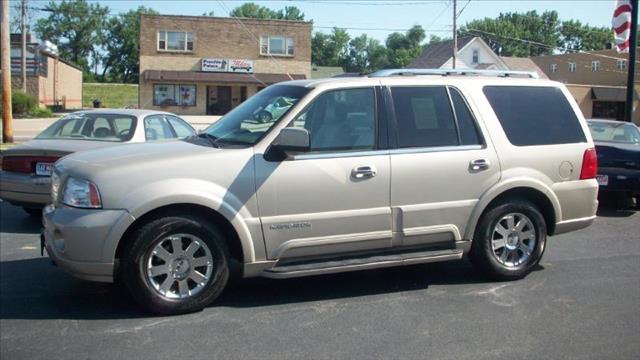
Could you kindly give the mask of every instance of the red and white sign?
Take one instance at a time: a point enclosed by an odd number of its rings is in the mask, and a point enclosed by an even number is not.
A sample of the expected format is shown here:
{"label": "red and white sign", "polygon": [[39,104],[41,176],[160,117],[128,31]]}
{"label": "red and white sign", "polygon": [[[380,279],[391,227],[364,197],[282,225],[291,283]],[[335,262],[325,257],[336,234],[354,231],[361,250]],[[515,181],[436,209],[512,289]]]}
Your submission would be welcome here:
{"label": "red and white sign", "polygon": [[229,70],[230,72],[234,72],[253,73],[253,62],[252,60],[242,59],[229,59]]}
{"label": "red and white sign", "polygon": [[632,15],[632,0],[617,0],[613,15],[612,25],[615,37],[616,49],[619,53],[628,53],[629,51]]}

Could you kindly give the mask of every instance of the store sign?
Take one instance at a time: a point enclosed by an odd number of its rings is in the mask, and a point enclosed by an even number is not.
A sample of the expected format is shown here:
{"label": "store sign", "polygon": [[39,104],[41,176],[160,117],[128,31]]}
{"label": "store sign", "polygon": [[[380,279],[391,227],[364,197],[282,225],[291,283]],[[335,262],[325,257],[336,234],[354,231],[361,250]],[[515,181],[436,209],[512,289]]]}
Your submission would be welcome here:
{"label": "store sign", "polygon": [[253,61],[246,59],[219,59],[203,58],[201,61],[201,71],[206,72],[229,72],[250,73],[254,73],[253,65]]}
{"label": "store sign", "polygon": [[208,72],[228,72],[228,61],[225,59],[211,59],[203,58],[201,61],[201,71]]}

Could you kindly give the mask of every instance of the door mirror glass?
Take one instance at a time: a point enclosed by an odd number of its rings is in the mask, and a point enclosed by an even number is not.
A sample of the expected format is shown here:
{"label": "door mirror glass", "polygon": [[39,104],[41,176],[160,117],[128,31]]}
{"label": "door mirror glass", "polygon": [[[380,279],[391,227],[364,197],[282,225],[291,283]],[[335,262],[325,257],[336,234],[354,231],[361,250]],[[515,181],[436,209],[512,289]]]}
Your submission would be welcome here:
{"label": "door mirror glass", "polygon": [[278,136],[275,140],[272,146],[274,149],[289,157],[301,153],[310,151],[310,138],[308,130],[300,128],[295,128],[289,127],[281,130]]}

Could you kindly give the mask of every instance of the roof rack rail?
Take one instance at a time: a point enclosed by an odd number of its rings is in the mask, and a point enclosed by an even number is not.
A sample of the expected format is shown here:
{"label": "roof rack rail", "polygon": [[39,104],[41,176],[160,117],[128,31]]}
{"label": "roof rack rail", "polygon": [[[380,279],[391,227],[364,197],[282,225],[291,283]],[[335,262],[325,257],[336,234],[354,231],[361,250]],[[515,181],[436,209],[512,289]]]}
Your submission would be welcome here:
{"label": "roof rack rail", "polygon": [[373,72],[367,76],[372,77],[408,76],[426,75],[447,76],[483,76],[506,77],[526,77],[536,79],[540,78],[536,72],[522,71],[498,70],[486,70],[464,69],[386,69]]}

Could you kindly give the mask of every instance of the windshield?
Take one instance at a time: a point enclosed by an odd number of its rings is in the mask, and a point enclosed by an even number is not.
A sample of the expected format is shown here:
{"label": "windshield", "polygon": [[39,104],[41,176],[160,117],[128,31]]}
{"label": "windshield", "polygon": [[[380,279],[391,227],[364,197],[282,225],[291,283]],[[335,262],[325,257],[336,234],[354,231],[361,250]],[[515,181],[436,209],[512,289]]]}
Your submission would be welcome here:
{"label": "windshield", "polygon": [[629,124],[596,122],[589,122],[588,124],[594,141],[599,142],[609,142],[633,144],[640,144],[640,131],[635,125]]}
{"label": "windshield", "polygon": [[72,114],[61,119],[50,126],[37,136],[36,139],[67,139],[90,140],[118,142],[123,142],[131,139],[135,128],[136,120],[135,116],[114,114],[102,114],[83,113],[79,114]]}
{"label": "windshield", "polygon": [[274,85],[262,90],[203,131],[203,133],[213,138],[216,143],[225,143],[245,145],[255,145],[263,135],[269,131],[302,97],[308,93],[310,89],[301,86],[281,85]]}

